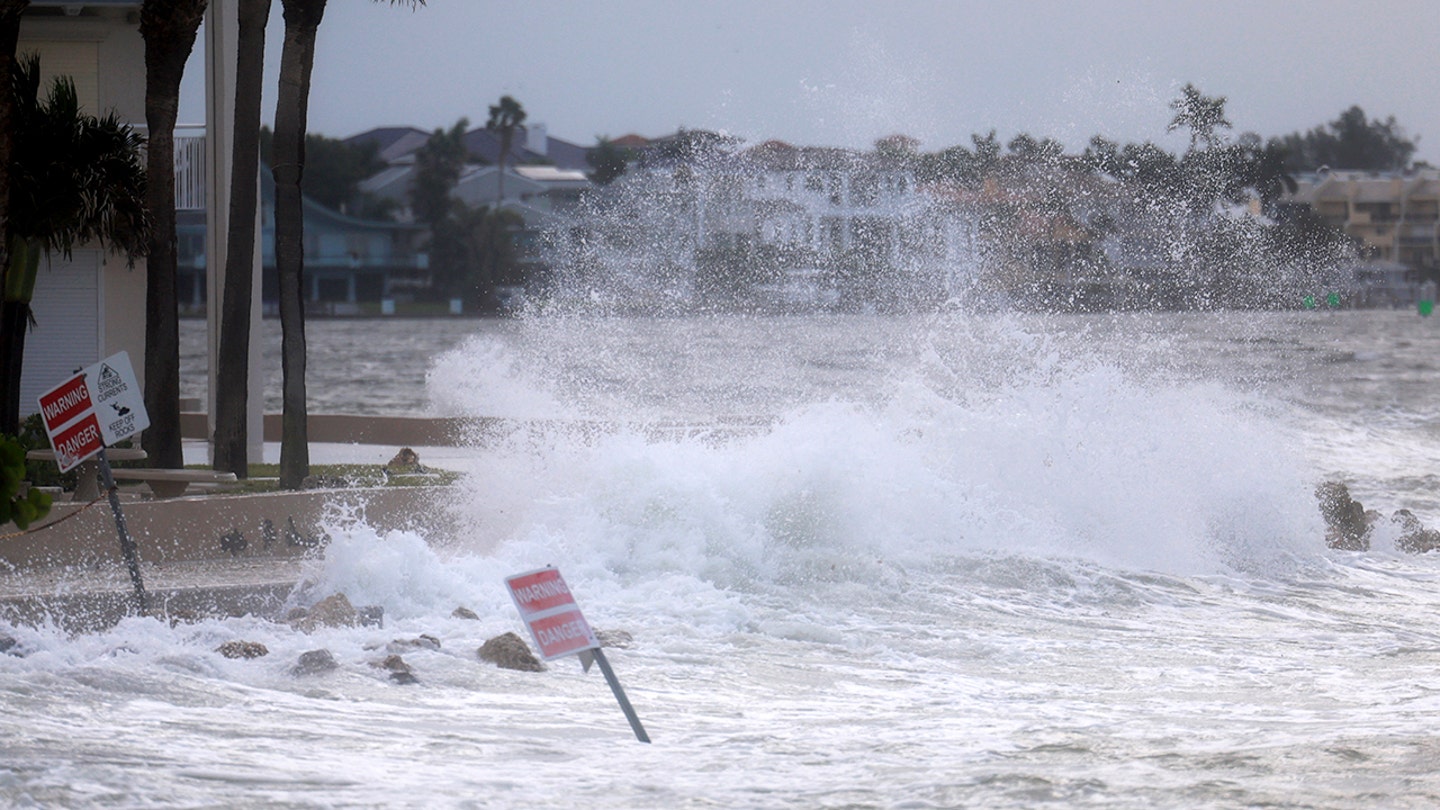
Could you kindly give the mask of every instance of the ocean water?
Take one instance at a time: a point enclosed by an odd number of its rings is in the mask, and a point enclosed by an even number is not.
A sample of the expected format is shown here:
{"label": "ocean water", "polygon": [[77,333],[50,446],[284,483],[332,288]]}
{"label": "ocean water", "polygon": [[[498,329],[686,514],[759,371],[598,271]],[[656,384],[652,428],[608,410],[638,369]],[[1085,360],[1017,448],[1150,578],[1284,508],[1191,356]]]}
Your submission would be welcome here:
{"label": "ocean water", "polygon": [[[70,638],[52,628],[3,627],[21,654],[0,655],[0,803],[23,807],[986,807],[1434,807],[1439,801],[1440,630],[1440,561],[1399,553],[1384,529],[1366,553],[1327,550],[1312,489],[1322,480],[1343,479],[1367,506],[1440,524],[1439,322],[1403,312],[1237,313],[1047,317],[941,315],[476,321],[318,321],[310,325],[312,411],[499,416],[508,421],[475,436],[454,501],[459,530],[429,538],[336,520],[327,557],[313,565],[311,590],[385,606],[385,628],[321,629],[311,636],[252,617],[176,625],[134,618],[105,633]],[[654,743],[637,743],[600,675],[564,658],[539,675],[498,670],[475,656],[486,637],[521,628],[502,579],[549,563],[560,567],[593,626],[630,632],[634,643],[608,656]],[[398,686],[376,665],[392,641],[439,637],[441,649],[403,652],[420,683]],[[327,647],[341,666],[326,675],[292,675],[300,653]],[[233,662],[214,651],[229,639],[264,642],[268,657]]]}

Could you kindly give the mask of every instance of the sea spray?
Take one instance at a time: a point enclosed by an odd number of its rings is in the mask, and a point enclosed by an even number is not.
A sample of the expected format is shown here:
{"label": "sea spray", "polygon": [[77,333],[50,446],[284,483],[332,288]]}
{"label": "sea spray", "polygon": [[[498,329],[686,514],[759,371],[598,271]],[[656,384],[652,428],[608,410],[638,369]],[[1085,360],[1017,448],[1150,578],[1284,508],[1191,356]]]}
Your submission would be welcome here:
{"label": "sea spray", "polygon": [[1289,451],[1287,432],[1247,396],[1210,381],[1180,382],[1173,375],[1149,379],[1080,348],[990,320],[982,338],[930,340],[875,380],[884,393],[852,402],[837,398],[782,409],[766,428],[719,439],[714,434],[655,436],[639,425],[612,422],[581,433],[564,424],[525,424],[483,448],[487,461],[462,484],[461,514],[505,516],[475,520],[502,530],[505,546],[535,545],[545,555],[589,558],[620,577],[690,576],[718,587],[746,589],[762,584],[884,578],[894,569],[923,567],[957,554],[1001,552],[1072,557],[1121,567],[1177,573],[1256,572],[1316,553],[1321,532],[1306,466]]}

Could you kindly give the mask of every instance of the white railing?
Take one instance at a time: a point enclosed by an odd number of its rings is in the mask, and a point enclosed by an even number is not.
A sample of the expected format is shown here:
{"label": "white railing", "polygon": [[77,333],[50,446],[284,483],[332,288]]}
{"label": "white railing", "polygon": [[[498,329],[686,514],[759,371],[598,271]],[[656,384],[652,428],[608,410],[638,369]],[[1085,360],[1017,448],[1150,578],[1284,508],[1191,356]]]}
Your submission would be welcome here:
{"label": "white railing", "polygon": [[206,206],[205,196],[206,186],[206,140],[203,127],[177,127],[174,138],[176,210],[204,210]]}

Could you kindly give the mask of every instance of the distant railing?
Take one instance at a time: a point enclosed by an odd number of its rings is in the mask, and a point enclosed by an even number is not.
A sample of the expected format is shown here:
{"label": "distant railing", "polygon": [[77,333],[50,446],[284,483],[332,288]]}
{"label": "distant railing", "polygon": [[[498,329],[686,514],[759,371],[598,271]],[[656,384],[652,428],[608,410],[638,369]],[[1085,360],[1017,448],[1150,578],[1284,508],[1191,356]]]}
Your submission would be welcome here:
{"label": "distant railing", "polygon": [[206,188],[206,139],[203,127],[177,127],[174,139],[175,171],[175,197],[177,210],[204,210],[206,206],[205,196]]}

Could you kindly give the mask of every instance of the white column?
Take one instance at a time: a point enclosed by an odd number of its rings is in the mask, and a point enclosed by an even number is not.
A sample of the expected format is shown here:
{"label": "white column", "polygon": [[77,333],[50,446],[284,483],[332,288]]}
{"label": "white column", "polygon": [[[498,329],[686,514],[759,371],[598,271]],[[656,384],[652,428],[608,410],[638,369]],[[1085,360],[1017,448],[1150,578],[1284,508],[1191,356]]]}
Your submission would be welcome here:
{"label": "white column", "polygon": [[[230,194],[236,59],[238,44],[238,8],[236,0],[210,0],[205,19],[206,111],[206,185],[207,327],[209,370],[207,406],[209,439],[213,440],[218,364],[219,330],[226,261]],[[247,415],[247,454],[252,463],[263,462],[263,405],[261,277],[262,258],[260,207],[257,203],[253,269]],[[213,461],[213,442],[210,455]]]}

